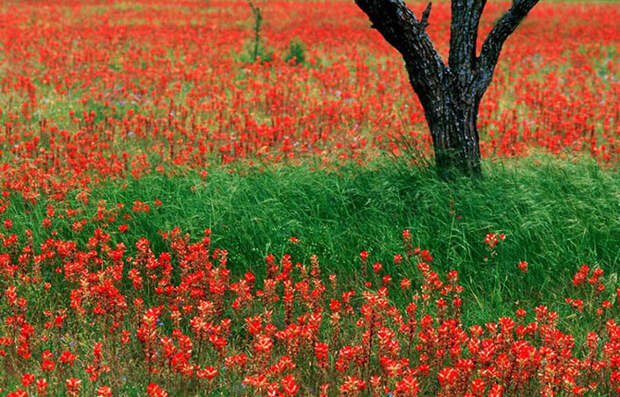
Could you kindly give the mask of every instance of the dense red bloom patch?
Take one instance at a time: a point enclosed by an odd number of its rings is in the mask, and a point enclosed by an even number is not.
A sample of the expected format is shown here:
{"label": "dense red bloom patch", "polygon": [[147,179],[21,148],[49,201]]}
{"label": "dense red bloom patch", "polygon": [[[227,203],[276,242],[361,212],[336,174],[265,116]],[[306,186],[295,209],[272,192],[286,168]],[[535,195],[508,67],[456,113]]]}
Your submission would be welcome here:
{"label": "dense red bloom patch", "polygon": [[[161,233],[163,242],[141,238],[126,245],[134,216],[153,214],[164,204],[160,200],[114,205],[97,201],[95,213],[85,213],[92,186],[106,179],[123,181],[150,173],[179,174],[194,170],[208,183],[208,166],[237,162],[259,166],[308,162],[331,168],[352,161],[364,164],[384,156],[409,156],[419,164],[433,155],[421,108],[412,92],[398,55],[368,25],[366,17],[349,1],[310,2],[281,1],[262,4],[264,16],[263,44],[274,49],[272,60],[247,64],[241,55],[251,36],[251,12],[244,1],[60,1],[8,1],[0,9],[0,37],[3,49],[0,64],[0,214],[5,214],[15,195],[25,197],[24,211],[31,211],[30,203],[52,199],[36,219],[45,239],[35,245],[32,232],[4,217],[0,229],[0,396],[117,395],[141,393],[158,396],[219,392],[225,395],[343,395],[410,396],[434,394],[453,396],[620,393],[620,289],[614,276],[606,277],[602,268],[583,265],[568,284],[569,295],[560,299],[569,315],[564,318],[547,306],[517,309],[515,315],[484,324],[465,325],[467,310],[457,272],[440,273],[429,250],[413,246],[412,231],[403,231],[404,251],[381,263],[366,250],[359,253],[359,277],[350,285],[322,272],[318,258],[265,257],[265,270],[236,275],[228,268],[228,251],[211,247],[211,230],[196,240],[177,229]],[[578,5],[541,3],[507,44],[494,81],[482,103],[479,123],[484,157],[518,157],[544,150],[566,159],[585,154],[610,167],[617,163],[618,106],[617,53],[619,9],[615,4]],[[428,30],[443,55],[447,51],[449,4],[435,5]],[[284,60],[293,39],[306,43],[305,64]],[[505,235],[489,233],[484,239],[490,260],[497,255]],[[491,3],[481,26],[484,34],[506,4]],[[562,321],[587,320],[594,328],[567,332]],[[416,277],[385,273],[388,268],[418,269]],[[527,277],[528,262],[516,263],[514,277]],[[291,235],[287,246],[292,250],[306,241]],[[78,237],[74,240],[59,237],[62,228]],[[80,208],[67,208],[67,198],[75,199]]]}
{"label": "dense red bloom patch", "polygon": [[[343,161],[368,161],[384,154],[399,156],[413,152],[415,162],[431,155],[431,145],[421,108],[412,92],[398,55],[368,25],[367,19],[351,2],[270,2],[262,5],[264,17],[263,44],[274,49],[271,62],[244,64],[239,56],[251,39],[251,12],[244,1],[223,2],[183,1],[88,1],[63,0],[47,4],[27,1],[9,2],[0,15],[0,35],[3,45],[0,114],[2,152],[0,174],[5,187],[20,191],[27,199],[36,200],[41,192],[61,197],[73,188],[86,186],[105,178],[139,177],[148,172],[181,172],[188,168],[203,168],[210,164],[243,160],[254,164],[293,163],[309,157],[334,166]],[[585,152],[605,163],[617,161],[618,109],[617,53],[619,8],[613,4],[553,4],[540,4],[508,42],[494,80],[481,105],[480,120],[483,156],[522,156],[542,150],[565,157]],[[434,6],[428,31],[442,54],[446,55],[449,32],[449,3]],[[291,40],[305,42],[307,63],[301,65],[284,61]],[[492,3],[483,18],[481,32],[485,34],[506,4]]]}
{"label": "dense red bloom patch", "polygon": [[[265,257],[265,271],[234,277],[227,266],[228,251],[211,247],[211,230],[195,241],[178,229],[161,234],[170,250],[156,253],[150,241],[142,237],[131,247],[113,241],[123,233],[109,227],[111,235],[97,228],[91,235],[82,229],[80,243],[50,238],[35,248],[31,236],[1,235],[0,291],[0,389],[11,396],[46,395],[50,391],[64,391],[68,395],[118,395],[139,386],[149,396],[182,395],[216,392],[231,395],[337,395],[412,396],[434,394],[445,396],[557,395],[582,395],[588,391],[608,395],[620,392],[620,325],[616,323],[620,309],[620,287],[614,277],[606,278],[602,268],[584,265],[575,273],[566,302],[576,320],[595,327],[587,332],[573,335],[563,330],[563,319],[548,307],[519,308],[514,315],[483,324],[464,325],[463,289],[456,270],[443,275],[430,264],[434,260],[427,250],[412,247],[412,232],[403,231],[404,252],[395,255],[395,264],[419,270],[415,278],[393,280],[376,261],[357,285],[339,283],[335,275],[323,276],[316,255],[307,264],[295,263],[290,255]],[[361,251],[360,274],[372,258],[368,251]],[[484,243],[500,241],[486,235]],[[516,268],[513,277],[524,277]],[[526,261],[518,265],[525,272]]]}

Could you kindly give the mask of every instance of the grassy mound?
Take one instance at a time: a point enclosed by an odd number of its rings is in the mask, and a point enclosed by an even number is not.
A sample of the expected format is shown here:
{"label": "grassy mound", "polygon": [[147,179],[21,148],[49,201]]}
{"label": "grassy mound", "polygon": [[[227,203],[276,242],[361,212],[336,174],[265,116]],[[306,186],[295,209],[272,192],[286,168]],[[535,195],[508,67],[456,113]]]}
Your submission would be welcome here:
{"label": "grassy mound", "polygon": [[[159,231],[169,231],[176,227],[195,236],[207,228],[213,229],[213,246],[226,248],[230,253],[228,267],[238,273],[262,270],[265,255],[292,253],[298,260],[308,262],[311,255],[316,254],[325,268],[355,282],[361,266],[359,251],[369,250],[371,262],[381,262],[390,274],[406,277],[416,270],[393,264],[393,254],[402,250],[401,230],[410,229],[415,245],[437,256],[436,266],[442,270],[457,269],[470,296],[469,303],[477,307],[469,320],[479,322],[512,312],[518,304],[555,301],[562,296],[566,277],[583,264],[614,270],[620,262],[619,180],[617,172],[602,170],[597,164],[582,162],[575,164],[545,158],[501,163],[487,163],[483,179],[445,182],[431,170],[411,169],[392,163],[363,167],[351,166],[335,171],[316,170],[309,167],[281,167],[264,171],[212,168],[207,175],[164,176],[156,173],[134,180],[102,186],[88,193],[88,205],[73,197],[68,207],[81,208],[75,218],[55,221],[54,228],[41,228],[48,203],[41,202],[34,206],[17,202],[6,210],[5,217],[12,220],[16,230],[32,228],[35,242],[42,242],[54,229],[60,238],[85,240],[91,234],[72,230],[72,222],[94,216],[100,199],[110,208],[122,203],[126,219],[119,218],[115,222],[129,226],[125,233],[113,233],[113,240],[124,241],[131,249],[137,238],[144,237],[162,251],[165,247]],[[490,251],[484,241],[488,233],[505,234],[507,238]],[[150,212],[131,211],[136,200],[151,204]],[[521,260],[530,263],[527,274],[515,278]],[[87,223],[85,231],[99,226]],[[299,243],[290,242],[293,236],[299,239]],[[152,204],[156,200],[163,202],[160,206]]]}

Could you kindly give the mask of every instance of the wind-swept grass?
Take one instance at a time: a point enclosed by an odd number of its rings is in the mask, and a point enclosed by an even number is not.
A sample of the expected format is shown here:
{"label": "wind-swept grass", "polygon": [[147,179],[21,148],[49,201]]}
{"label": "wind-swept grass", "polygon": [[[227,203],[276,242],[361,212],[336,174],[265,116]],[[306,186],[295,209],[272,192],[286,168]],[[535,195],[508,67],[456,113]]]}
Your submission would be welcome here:
{"label": "wind-swept grass", "polygon": [[[133,214],[126,222],[130,231],[113,236],[129,245],[144,236],[164,250],[163,241],[158,232],[178,228],[198,237],[206,227],[213,229],[213,245],[229,250],[229,267],[238,272],[263,271],[265,255],[291,253],[298,260],[308,262],[311,254],[316,254],[324,267],[356,283],[360,269],[359,251],[369,250],[371,262],[383,262],[390,274],[407,276],[416,271],[393,264],[392,255],[403,251],[401,233],[403,229],[411,229],[414,244],[430,251],[441,270],[457,269],[467,288],[469,303],[478,309],[468,312],[476,322],[511,313],[518,305],[559,301],[567,279],[582,264],[600,266],[608,272],[616,272],[620,263],[619,179],[616,171],[608,171],[586,161],[574,164],[545,157],[499,163],[486,163],[484,179],[446,182],[429,169],[410,169],[395,163],[382,163],[367,167],[348,166],[336,171],[315,170],[310,167],[282,167],[259,171],[253,170],[212,168],[205,179],[198,174],[169,177],[154,173],[136,180],[108,184],[91,190],[84,215],[93,216],[98,200],[105,200],[109,207],[122,202],[129,213],[135,199],[150,204],[151,212]],[[19,204],[9,207],[5,216],[12,219],[16,229],[32,228],[37,242],[45,238],[45,229],[39,226],[45,216],[45,203],[41,203],[28,211]],[[492,256],[484,243],[486,233],[504,233],[506,237]],[[69,222],[58,230],[62,238],[73,238]],[[523,275],[516,269],[520,260],[529,262],[529,271]],[[292,235],[301,240],[296,244],[289,242]],[[164,203],[159,207],[152,204],[157,198]]]}

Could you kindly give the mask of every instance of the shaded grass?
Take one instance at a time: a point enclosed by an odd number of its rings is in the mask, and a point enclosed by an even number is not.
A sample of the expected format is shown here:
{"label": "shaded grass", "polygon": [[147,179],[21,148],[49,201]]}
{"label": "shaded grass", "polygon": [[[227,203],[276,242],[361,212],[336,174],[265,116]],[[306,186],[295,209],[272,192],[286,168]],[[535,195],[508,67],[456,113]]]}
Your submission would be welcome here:
{"label": "shaded grass", "polygon": [[[126,234],[113,233],[113,241],[123,241],[131,248],[139,237],[149,238],[155,251],[167,249],[158,231],[168,231],[177,226],[197,239],[206,227],[213,228],[213,246],[228,249],[230,267],[237,273],[252,271],[262,274],[266,254],[292,253],[293,259],[307,264],[311,254],[317,254],[323,267],[352,283],[359,281],[359,251],[369,250],[371,262],[381,262],[395,279],[414,276],[417,270],[392,264],[393,254],[403,253],[401,231],[406,228],[412,230],[414,245],[431,251],[437,270],[458,269],[468,297],[466,303],[474,309],[465,310],[467,322],[486,322],[513,313],[517,307],[560,302],[565,296],[565,288],[576,269],[583,264],[602,267],[607,272],[616,272],[620,263],[620,185],[617,171],[603,171],[598,165],[584,161],[574,164],[546,158],[486,163],[484,178],[480,180],[458,179],[450,183],[438,178],[431,169],[411,169],[395,163],[381,163],[369,167],[349,166],[336,171],[314,170],[307,166],[271,168],[265,171],[213,168],[205,180],[195,173],[173,177],[152,174],[125,184],[109,183],[92,190],[86,216],[94,215],[96,202],[104,198],[109,204],[124,203],[128,211],[135,199],[151,203],[150,213],[134,214],[128,222],[131,231]],[[5,215],[13,220],[17,229],[31,227],[38,242],[48,237],[40,226],[46,206],[43,202],[26,212],[25,203],[12,205]],[[506,233],[506,240],[499,245],[496,256],[490,256],[483,241],[486,233]],[[60,238],[84,239],[84,234],[74,235],[68,225],[59,229]],[[521,274],[516,267],[522,259],[530,264],[527,274]],[[302,241],[293,245],[289,240],[293,235]],[[151,205],[156,198],[162,200],[162,207]]]}

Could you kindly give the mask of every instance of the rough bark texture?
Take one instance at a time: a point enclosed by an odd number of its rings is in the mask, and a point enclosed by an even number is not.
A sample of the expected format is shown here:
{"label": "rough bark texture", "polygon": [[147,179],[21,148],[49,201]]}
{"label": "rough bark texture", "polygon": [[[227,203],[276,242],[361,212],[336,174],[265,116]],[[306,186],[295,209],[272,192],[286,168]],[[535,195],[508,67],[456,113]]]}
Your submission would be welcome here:
{"label": "rough bark texture", "polygon": [[480,101],[491,81],[503,44],[539,0],[514,0],[512,6],[496,23],[483,44],[480,56],[475,56],[479,23],[487,0],[452,0],[451,6],[452,14],[448,65],[444,64],[425,31],[431,9],[430,2],[419,20],[402,0],[355,0],[356,4],[369,16],[373,28],[377,29],[388,42],[402,54],[412,87],[420,99],[433,140],[436,162],[440,168],[457,168],[473,175],[480,174],[480,161],[479,138],[476,124]]}

